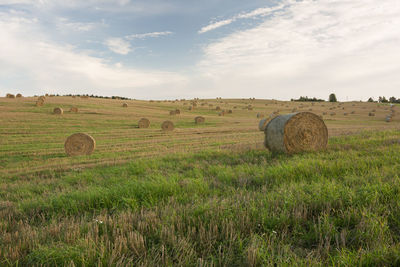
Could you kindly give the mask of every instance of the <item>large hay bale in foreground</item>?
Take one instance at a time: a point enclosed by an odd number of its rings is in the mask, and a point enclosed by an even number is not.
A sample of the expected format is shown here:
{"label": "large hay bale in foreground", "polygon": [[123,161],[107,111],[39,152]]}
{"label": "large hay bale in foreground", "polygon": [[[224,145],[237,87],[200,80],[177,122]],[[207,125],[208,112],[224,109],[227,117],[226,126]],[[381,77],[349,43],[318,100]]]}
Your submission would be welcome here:
{"label": "large hay bale in foreground", "polygon": [[92,154],[95,149],[95,140],[90,136],[86,134],[82,133],[77,133],[68,137],[64,145],[65,151],[67,155],[72,156],[84,155],[88,155]]}
{"label": "large hay bale in foreground", "polygon": [[139,128],[148,128],[150,126],[150,122],[147,118],[143,118],[139,120],[138,125]]}
{"label": "large hay bale in foreground", "polygon": [[78,112],[78,108],[76,107],[71,107],[70,110],[70,112],[77,113]]}
{"label": "large hay bale in foreground", "polygon": [[164,121],[161,126],[162,130],[165,131],[172,131],[174,130],[174,126],[173,122],[169,121]]}
{"label": "large hay bale in foreground", "polygon": [[56,107],[55,109],[54,107],[53,113],[59,115],[63,114],[63,109],[58,107]]}
{"label": "large hay bale in foreground", "polygon": [[205,118],[201,116],[197,116],[196,118],[195,116],[195,123],[197,124],[204,123],[205,122]]}
{"label": "large hay bale in foreground", "polygon": [[265,128],[265,145],[270,151],[277,152],[282,152],[291,154],[306,151],[318,151],[326,148],[328,140],[328,130],[323,120],[315,114],[308,112],[302,112],[298,113],[293,113],[276,117],[269,122]]}

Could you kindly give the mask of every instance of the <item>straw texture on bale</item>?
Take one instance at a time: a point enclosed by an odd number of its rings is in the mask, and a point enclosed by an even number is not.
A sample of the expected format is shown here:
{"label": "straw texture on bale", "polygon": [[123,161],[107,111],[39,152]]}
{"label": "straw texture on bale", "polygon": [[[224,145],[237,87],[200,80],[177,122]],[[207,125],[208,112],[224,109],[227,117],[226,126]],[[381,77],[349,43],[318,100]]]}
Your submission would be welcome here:
{"label": "straw texture on bale", "polygon": [[261,120],[260,121],[258,126],[260,131],[264,131],[269,121],[269,119],[267,118],[265,118]]}
{"label": "straw texture on bale", "polygon": [[141,118],[138,123],[138,127],[141,128],[148,128],[150,125],[150,121],[146,118]]}
{"label": "straw texture on bale", "polygon": [[174,130],[174,126],[173,122],[169,121],[164,121],[161,126],[162,130],[165,131],[172,131]]}
{"label": "straw texture on bale", "polygon": [[16,98],[14,94],[9,94],[9,92],[6,96],[6,98],[12,98],[12,99]]}
{"label": "straw texture on bale", "polygon": [[127,108],[128,106],[128,104],[127,103],[123,103],[122,107]]}
{"label": "straw texture on bale", "polygon": [[65,151],[67,155],[71,156],[88,155],[92,154],[95,149],[95,142],[94,138],[86,134],[82,133],[77,133],[68,137],[64,145]]}
{"label": "straw texture on bale", "polygon": [[315,114],[308,112],[302,112],[298,113],[294,113],[278,116],[271,120],[267,125],[264,132],[265,134],[265,145],[270,151],[277,152],[282,152],[290,154],[306,151],[318,151],[326,148],[328,140],[328,130],[323,120]]}
{"label": "straw texture on bale", "polygon": [[221,109],[218,105],[216,108],[217,111],[221,110]]}
{"label": "straw texture on bale", "polygon": [[59,115],[63,114],[63,109],[58,107],[56,107],[55,109],[54,107],[53,113]]}
{"label": "straw texture on bale", "polygon": [[70,113],[71,112],[77,113],[78,112],[78,108],[76,107],[71,107],[70,109]]}
{"label": "straw texture on bale", "polygon": [[204,123],[205,122],[205,118],[201,116],[197,116],[196,118],[195,116],[195,123],[197,124]]}

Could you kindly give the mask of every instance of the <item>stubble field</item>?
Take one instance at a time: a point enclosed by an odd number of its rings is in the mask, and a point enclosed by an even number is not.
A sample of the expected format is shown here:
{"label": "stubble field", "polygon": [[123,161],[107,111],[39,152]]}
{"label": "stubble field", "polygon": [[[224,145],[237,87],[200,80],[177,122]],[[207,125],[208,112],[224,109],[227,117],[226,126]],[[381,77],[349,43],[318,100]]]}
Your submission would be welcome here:
{"label": "stubble field", "polygon": [[[391,112],[388,104],[352,102],[340,103],[307,103],[266,100],[234,99],[197,100],[197,107],[190,111],[191,101],[147,101],[60,97],[47,97],[43,107],[35,107],[36,98],[0,99],[0,265],[90,266],[163,265],[194,266],[331,265],[397,265],[400,258],[400,179],[400,118],[396,115],[391,123],[387,123],[384,118]],[[258,113],[268,117],[272,112],[290,113],[295,109],[299,111],[309,111],[322,116],[329,130],[330,141],[326,151],[296,155],[273,155],[263,147],[264,134],[258,130]],[[96,151],[90,156],[68,157],[64,151],[64,140],[75,132],[84,132],[96,138]],[[166,134],[159,127],[164,120],[173,120],[176,129]],[[145,116],[152,122],[149,129],[138,129],[137,122]],[[205,124],[194,124],[195,116],[204,116]],[[51,114],[55,107],[64,108],[64,115]],[[233,113],[219,116],[216,106]],[[174,109],[181,109],[181,115],[168,115]],[[79,113],[68,112],[72,106],[79,108]]]}

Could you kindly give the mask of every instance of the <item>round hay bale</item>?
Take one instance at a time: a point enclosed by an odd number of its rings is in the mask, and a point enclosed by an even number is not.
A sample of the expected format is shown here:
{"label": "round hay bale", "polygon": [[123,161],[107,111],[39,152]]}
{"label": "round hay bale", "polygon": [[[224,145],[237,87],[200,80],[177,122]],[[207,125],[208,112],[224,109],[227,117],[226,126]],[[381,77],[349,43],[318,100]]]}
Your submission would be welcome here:
{"label": "round hay bale", "polygon": [[228,114],[232,114],[234,112],[232,110],[228,110]]}
{"label": "round hay bale", "polygon": [[37,100],[36,105],[37,106],[43,106],[44,105],[44,101],[42,100]]}
{"label": "round hay bale", "polygon": [[162,130],[165,131],[172,131],[174,130],[174,126],[173,122],[169,121],[164,121],[161,126]]}
{"label": "round hay bale", "polygon": [[174,110],[173,110],[168,113],[171,115],[176,115],[176,111]]}
{"label": "round hay bale", "polygon": [[58,107],[56,107],[55,109],[54,107],[53,113],[58,115],[62,115],[63,113],[63,109]]}
{"label": "round hay bale", "polygon": [[76,107],[71,107],[70,110],[70,112],[77,113],[78,113],[78,108]]}
{"label": "round hay bale", "polygon": [[22,96],[23,95],[19,93],[15,96],[18,98],[21,98]]}
{"label": "round hay bale", "polygon": [[337,114],[335,112],[331,112],[330,115],[331,116],[335,116]]}
{"label": "round hay bale", "polygon": [[349,114],[345,112],[343,115],[346,116]]}
{"label": "round hay bale", "polygon": [[258,126],[260,131],[264,131],[267,125],[270,120],[269,118],[265,118],[259,121],[259,125]]}
{"label": "round hay bale", "polygon": [[194,107],[193,106],[189,106],[188,110],[190,111],[194,109]]}
{"label": "round hay bale", "polygon": [[278,116],[271,120],[267,125],[264,132],[265,134],[265,145],[270,151],[277,152],[282,152],[291,154],[306,151],[318,151],[326,148],[328,140],[328,130],[323,120],[315,114],[308,112],[302,112],[298,113],[294,113]]}
{"label": "round hay bale", "polygon": [[127,108],[128,106],[128,104],[127,103],[124,103],[123,102],[122,107]]}
{"label": "round hay bale", "polygon": [[327,115],[327,112],[323,112],[322,116],[323,115]]}
{"label": "round hay bale", "polygon": [[375,114],[371,112],[367,115],[371,116],[375,116]]}
{"label": "round hay bale", "polygon": [[352,111],[351,114],[355,114],[355,111]]}
{"label": "round hay bale", "polygon": [[195,116],[195,122],[196,124],[200,124],[205,122],[205,118],[201,116],[197,116],[196,118]]}
{"label": "round hay bale", "polygon": [[86,134],[82,133],[77,133],[68,137],[64,145],[65,151],[68,156],[88,155],[92,154],[95,149],[95,140],[90,136]]}
{"label": "round hay bale", "polygon": [[6,98],[11,98],[12,99],[16,98],[14,94],[9,94],[9,92],[6,96]]}
{"label": "round hay bale", "polygon": [[221,109],[218,105],[216,108],[217,111],[221,110]]}
{"label": "round hay bale", "polygon": [[45,96],[41,96],[37,99],[43,101],[43,103],[46,99],[46,97]]}
{"label": "round hay bale", "polygon": [[180,109],[176,109],[175,111],[175,115],[176,113],[177,115],[181,114],[181,113]]}
{"label": "round hay bale", "polygon": [[149,128],[150,124],[150,121],[146,118],[141,118],[138,123],[138,127],[141,128]]}

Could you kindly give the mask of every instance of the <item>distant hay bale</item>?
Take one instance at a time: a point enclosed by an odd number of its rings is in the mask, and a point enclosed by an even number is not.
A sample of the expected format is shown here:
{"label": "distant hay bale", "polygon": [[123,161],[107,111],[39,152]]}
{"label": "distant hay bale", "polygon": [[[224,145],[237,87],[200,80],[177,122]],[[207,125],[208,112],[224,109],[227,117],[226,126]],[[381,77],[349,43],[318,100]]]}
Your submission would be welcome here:
{"label": "distant hay bale", "polygon": [[200,124],[205,122],[205,118],[201,116],[197,116],[196,118],[195,116],[195,122],[196,124]]}
{"label": "distant hay bale", "polygon": [[74,96],[73,94],[72,98],[76,98],[75,94]]}
{"label": "distant hay bale", "polygon": [[41,96],[37,99],[43,101],[43,103],[46,99],[46,97],[45,96]]}
{"label": "distant hay bale", "polygon": [[168,113],[171,115],[176,115],[176,110],[173,110]]}
{"label": "distant hay bale", "polygon": [[234,112],[232,110],[227,110],[229,111],[226,113],[231,114]]}
{"label": "distant hay bale", "polygon": [[346,116],[349,114],[345,112],[343,115]]}
{"label": "distant hay bale", "polygon": [[23,95],[19,93],[15,96],[18,98],[21,98],[22,96]]}
{"label": "distant hay bale", "polygon": [[352,111],[351,114],[355,114],[355,111]]}
{"label": "distant hay bale", "polygon": [[217,115],[221,116],[225,116],[225,111],[223,110]]}
{"label": "distant hay bale", "polygon": [[42,100],[37,100],[36,102],[36,106],[43,106],[44,105],[44,101]]}
{"label": "distant hay bale", "polygon": [[16,98],[14,94],[8,94],[10,93],[6,94],[6,98],[8,98],[12,99]]}
{"label": "distant hay bale", "polygon": [[[86,95],[82,95],[82,96],[79,97],[83,99],[87,99],[90,97]],[[120,98],[115,98],[118,99]]]}
{"label": "distant hay bale", "polygon": [[322,116],[323,115],[327,115],[327,112],[323,112]]}
{"label": "distant hay bale", "polygon": [[386,120],[385,118],[386,122],[391,122],[392,121],[392,117],[393,116],[390,115],[386,116]]}
{"label": "distant hay bale", "polygon": [[176,109],[175,111],[175,115],[176,113],[177,115],[181,114],[181,113],[180,109]]}
{"label": "distant hay bale", "polygon": [[371,112],[367,115],[371,116],[375,116],[375,113]]}
{"label": "distant hay bale", "polygon": [[77,133],[68,137],[64,145],[65,151],[68,156],[91,155],[95,149],[95,145],[96,145],[94,138],[86,134],[82,133]]}
{"label": "distant hay bale", "polygon": [[70,112],[77,113],[78,112],[78,108],[76,107],[71,107],[70,110]]}
{"label": "distant hay bale", "polygon": [[127,108],[128,106],[128,104],[127,103],[124,103],[123,102],[122,107]]}
{"label": "distant hay bale", "polygon": [[174,126],[173,122],[169,121],[164,121],[161,126],[162,130],[165,131],[172,131],[174,130]]}
{"label": "distant hay bale", "polygon": [[148,128],[150,125],[150,121],[146,118],[141,118],[138,123],[138,127],[141,128]]}
{"label": "distant hay bale", "polygon": [[264,131],[267,125],[271,119],[271,117],[267,118],[265,118],[259,121],[259,123],[258,127],[260,131]]}
{"label": "distant hay bale", "polygon": [[335,112],[331,112],[330,115],[331,116],[335,116],[337,114]]}
{"label": "distant hay bale", "polygon": [[217,111],[221,110],[221,109],[218,105],[216,108]]}
{"label": "distant hay bale", "polygon": [[194,107],[193,106],[189,106],[188,110],[190,111],[194,110]]}
{"label": "distant hay bale", "polygon": [[57,108],[54,108],[53,113],[57,115],[62,115],[63,113],[63,109],[59,107],[55,107]]}
{"label": "distant hay bale", "polygon": [[48,97],[49,95],[50,94],[46,93],[45,96]]}
{"label": "distant hay bale", "polygon": [[328,140],[328,130],[323,120],[315,114],[308,112],[302,112],[298,113],[294,113],[278,116],[271,120],[264,129],[265,137],[265,145],[270,151],[277,152],[282,152],[291,154],[306,151],[318,151],[326,148]]}

